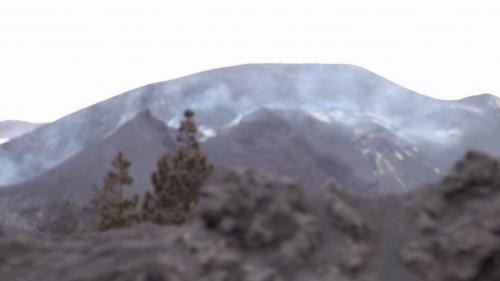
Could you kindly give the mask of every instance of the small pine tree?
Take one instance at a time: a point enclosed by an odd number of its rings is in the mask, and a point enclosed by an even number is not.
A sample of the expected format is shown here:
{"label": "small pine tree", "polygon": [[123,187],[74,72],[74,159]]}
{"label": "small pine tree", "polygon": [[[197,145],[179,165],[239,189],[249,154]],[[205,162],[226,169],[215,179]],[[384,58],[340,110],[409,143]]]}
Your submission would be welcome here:
{"label": "small pine tree", "polygon": [[185,118],[180,126],[177,137],[177,146],[176,153],[173,157],[167,153],[160,158],[157,164],[157,171],[152,174],[151,179],[154,188],[152,193],[146,192],[142,207],[142,216],[143,220],[163,225],[168,224],[179,224],[186,220],[188,212],[198,203],[200,188],[206,177],[212,172],[213,168],[208,162],[206,157],[202,152],[196,137],[197,127],[193,119],[195,113],[190,110],[186,110],[184,114]]}
{"label": "small pine tree", "polygon": [[117,182],[118,188],[118,192],[122,197],[122,186],[125,185],[130,185],[133,183],[133,179],[129,174],[129,169],[131,165],[131,162],[127,159],[125,157],[122,151],[119,151],[117,155],[113,161],[112,162],[112,166],[118,171],[116,172],[111,171],[110,173],[111,177],[115,178]]}
{"label": "small pine tree", "polygon": [[41,217],[36,224],[35,227],[36,230],[42,233],[61,234],[70,234],[76,232],[79,226],[78,215],[77,217],[78,208],[73,204],[66,200],[63,204],[57,204],[51,205],[44,209]]}
{"label": "small pine tree", "polygon": [[134,224],[140,222],[140,216],[137,210],[139,199],[138,195],[131,198],[124,198],[122,189],[124,185],[130,185],[133,183],[133,179],[129,174],[128,170],[131,165],[130,161],[126,159],[123,152],[119,151],[115,159],[111,162],[113,170],[106,175],[102,188],[96,189],[94,197],[91,202],[99,217],[97,225],[98,230],[104,231],[113,228],[126,227]]}

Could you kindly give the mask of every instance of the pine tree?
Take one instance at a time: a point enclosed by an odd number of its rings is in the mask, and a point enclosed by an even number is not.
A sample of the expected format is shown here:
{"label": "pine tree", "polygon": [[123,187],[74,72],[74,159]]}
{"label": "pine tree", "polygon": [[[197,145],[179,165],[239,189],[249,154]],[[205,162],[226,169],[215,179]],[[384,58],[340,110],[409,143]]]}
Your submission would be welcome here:
{"label": "pine tree", "polygon": [[123,195],[122,190],[123,185],[130,185],[133,183],[133,179],[129,174],[129,167],[131,166],[131,162],[127,159],[125,157],[122,151],[119,151],[117,155],[113,161],[112,160],[112,165],[117,171],[115,172],[111,171],[110,173],[111,177],[116,178],[118,187],[118,192],[121,196]]}
{"label": "pine tree", "polygon": [[184,119],[179,128],[177,139],[177,146],[176,153],[173,157],[167,153],[160,158],[157,164],[157,171],[152,174],[151,179],[153,186],[153,193],[147,192],[144,199],[142,207],[142,216],[143,220],[149,221],[159,224],[178,224],[185,221],[190,210],[198,203],[200,188],[206,177],[211,173],[213,169],[212,165],[208,163],[206,157],[202,152],[196,137],[197,131],[197,127],[193,119],[195,113],[190,110],[186,110],[184,114]]}
{"label": "pine tree", "polygon": [[111,163],[113,169],[109,171],[104,180],[102,188],[96,189],[94,197],[91,202],[99,215],[97,228],[101,231],[120,227],[126,227],[134,224],[140,222],[140,216],[137,210],[137,206],[139,201],[139,197],[135,196],[131,198],[124,198],[122,189],[124,185],[130,185],[133,183],[133,179],[129,174],[130,161],[126,159],[123,152],[119,151],[116,157]]}

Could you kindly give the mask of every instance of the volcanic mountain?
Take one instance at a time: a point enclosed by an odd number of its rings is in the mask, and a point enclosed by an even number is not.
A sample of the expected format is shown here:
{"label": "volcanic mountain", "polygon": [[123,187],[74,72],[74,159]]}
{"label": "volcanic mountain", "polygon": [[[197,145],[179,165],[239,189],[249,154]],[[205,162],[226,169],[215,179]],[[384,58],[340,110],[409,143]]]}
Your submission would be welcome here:
{"label": "volcanic mountain", "polygon": [[495,156],[500,154],[500,99],[487,94],[454,101],[443,101],[424,96],[397,85],[365,69],[351,65],[315,65],[258,64],[237,66],[213,70],[165,82],[144,86],[81,110],[0,146],[0,185],[18,188],[66,188],[98,184],[114,154],[121,149],[131,158],[137,185],[147,185],[149,177],[160,154],[175,147],[175,131],[184,110],[189,107],[195,111],[203,147],[210,160],[218,164],[235,165],[264,169],[291,176],[306,186],[312,187],[332,177],[343,187],[364,192],[407,191],[426,183],[436,180],[466,151],[473,148],[482,150]]}
{"label": "volcanic mountain", "polygon": [[[261,109],[242,118],[239,123],[224,129],[216,136],[206,132],[202,135],[202,145],[210,161],[227,166],[242,166],[271,171],[296,178],[307,187],[314,187],[326,180],[333,178],[344,187],[361,192],[398,191],[412,184],[422,184],[436,173],[422,162],[421,156],[415,152],[400,151],[401,157],[409,158],[400,164],[397,171],[381,170],[386,176],[372,174],[371,159],[365,156],[367,145],[390,154],[394,148],[398,152],[397,146],[379,137],[371,139],[368,144],[364,139],[353,141],[354,136],[349,128],[336,123],[326,124],[298,110],[277,110]],[[26,227],[30,225],[27,214],[51,204],[57,204],[65,199],[83,206],[89,201],[93,192],[92,186],[100,185],[117,151],[123,151],[132,162],[131,171],[134,181],[132,187],[126,189],[127,194],[142,193],[150,188],[150,176],[155,167],[157,158],[165,152],[173,152],[176,147],[175,138],[176,130],[167,126],[150,112],[145,111],[122,125],[101,141],[96,142],[57,166],[27,181],[0,190],[0,222]],[[406,153],[414,156],[401,156]]]}

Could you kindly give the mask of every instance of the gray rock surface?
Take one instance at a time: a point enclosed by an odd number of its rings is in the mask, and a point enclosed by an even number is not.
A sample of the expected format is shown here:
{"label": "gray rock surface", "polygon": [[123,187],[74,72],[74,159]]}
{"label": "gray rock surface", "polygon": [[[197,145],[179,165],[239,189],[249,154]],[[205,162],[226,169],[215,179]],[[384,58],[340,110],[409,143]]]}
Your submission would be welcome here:
{"label": "gray rock surface", "polygon": [[67,236],[45,236],[13,229],[0,228],[0,280],[21,281],[91,281],[231,280],[265,281],[278,280],[404,281],[494,281],[500,278],[500,162],[480,152],[469,152],[455,165],[453,170],[441,181],[409,194],[372,196],[354,194],[340,189],[332,182],[324,184],[321,188],[306,190],[287,178],[247,169],[218,167],[204,185],[202,199],[187,223],[179,227],[164,227],[145,225],[102,233],[84,233]]}
{"label": "gray rock surface", "polygon": [[[196,111],[198,124],[208,139],[215,142],[213,149],[223,158],[219,150],[227,151],[239,166],[273,168],[275,172],[296,177],[301,183],[315,185],[327,176],[334,176],[343,184],[359,190],[384,191],[407,191],[422,184],[422,180],[436,180],[468,149],[478,149],[500,157],[500,149],[497,143],[500,138],[500,99],[490,95],[482,95],[454,101],[437,100],[409,90],[365,69],[352,65],[291,64],[254,64],[216,69],[165,82],[152,84],[130,91],[71,114],[28,134],[0,146],[0,187],[22,183],[62,165],[76,155],[103,141],[142,112],[149,111],[166,125],[176,127],[186,107]],[[273,153],[271,160],[262,156],[262,152]]]}

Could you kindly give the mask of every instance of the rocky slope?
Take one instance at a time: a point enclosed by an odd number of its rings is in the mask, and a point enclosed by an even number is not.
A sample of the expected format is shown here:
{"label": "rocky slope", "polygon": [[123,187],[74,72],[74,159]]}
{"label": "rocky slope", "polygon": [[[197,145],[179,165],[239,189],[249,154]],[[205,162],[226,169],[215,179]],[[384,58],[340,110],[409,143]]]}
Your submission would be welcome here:
{"label": "rocky slope", "polygon": [[[396,144],[383,135],[379,127],[379,134],[370,138],[357,137],[351,128],[338,123],[324,124],[301,111],[287,110],[267,110],[263,109],[248,115],[241,119],[238,124],[221,131],[217,137],[208,137],[202,133],[201,138],[205,137],[202,146],[211,162],[228,166],[240,166],[269,171],[294,178],[304,187],[313,188],[327,180],[335,178],[339,184],[354,191],[372,193],[394,191],[406,191],[438,178],[438,175],[428,163],[422,153],[413,151],[410,144],[401,142]],[[151,187],[150,177],[158,159],[165,151],[174,152],[176,130],[167,126],[148,111],[138,115],[112,132],[103,140],[95,143],[54,168],[23,183],[0,189],[0,223],[25,227],[30,225],[25,214],[34,212],[41,207],[64,199],[83,205],[90,199],[93,185],[100,185],[113,158],[119,149],[132,161],[131,174],[134,178],[133,186],[125,191],[142,193]]]}
{"label": "rocky slope", "polygon": [[99,234],[91,233],[66,236],[42,236],[11,229],[0,230],[0,276],[2,280],[116,281],[205,280],[250,280],[255,281],[278,280],[411,281],[491,281],[500,279],[500,164],[497,160],[479,152],[469,152],[456,164],[451,172],[439,182],[408,194],[369,197],[341,190],[332,182],[319,188],[306,191],[288,178],[251,170],[219,167],[203,188],[203,197],[188,223],[180,227],[162,227],[146,225]]}
{"label": "rocky slope", "polygon": [[[359,137],[349,127],[337,122],[326,124],[299,110],[273,110],[263,109],[249,114],[230,127],[220,131],[217,137],[210,137],[202,132],[201,137],[205,138],[202,145],[211,162],[228,166],[240,166],[269,171],[294,178],[299,184],[307,188],[313,188],[334,177],[339,185],[356,192],[371,193],[397,191],[406,191],[438,179],[438,175],[420,151],[414,151],[409,143],[395,143],[388,132],[383,133],[383,128],[374,128],[379,133],[371,137]],[[0,189],[0,223],[26,228],[31,228],[39,210],[54,203],[68,200],[81,206],[87,204],[93,192],[92,186],[101,184],[103,177],[110,167],[110,162],[120,149],[132,162],[131,171],[134,181],[133,186],[124,191],[132,193],[142,193],[151,188],[150,177],[158,159],[165,151],[174,152],[176,130],[167,126],[150,112],[146,111],[138,115],[112,132],[103,140],[95,143],[54,168],[23,183]]]}
{"label": "rocky slope", "polygon": [[383,127],[369,122],[355,126],[350,126],[338,120],[324,121],[318,120],[318,116],[296,109],[270,109],[264,108],[248,114],[241,118],[237,123],[226,129],[220,131],[217,136],[209,139],[204,144],[205,151],[213,162],[233,166],[240,166],[266,170],[292,177],[305,187],[313,188],[330,179],[335,178],[339,184],[354,191],[374,193],[387,192],[405,192],[439,178],[441,170],[433,165],[427,156],[409,141],[399,138]]}
{"label": "rocky slope", "polygon": [[168,128],[160,121],[155,118],[147,111],[125,124],[109,135],[106,139],[91,146],[68,160],[64,164],[54,168],[41,175],[21,184],[12,186],[8,188],[0,189],[0,223],[26,228],[32,228],[32,222],[40,209],[49,205],[67,200],[80,206],[87,204],[93,194],[93,186],[101,186],[104,177],[111,166],[110,162],[115,157],[118,150],[124,151],[128,159],[132,161],[131,173],[134,178],[134,184],[131,188],[127,188],[125,192],[140,193],[150,188],[150,177],[156,166],[156,161],[166,150],[175,151],[175,142],[171,136],[175,136],[175,131],[169,132]]}
{"label": "rocky slope", "polygon": [[[500,100],[493,96],[484,95],[456,101],[445,101],[433,99],[408,90],[362,68],[351,65],[307,65],[263,64],[259,65],[244,65],[213,70],[170,81],[148,85],[131,91],[71,114],[22,137],[0,146],[0,186],[16,184],[33,178],[61,165],[75,155],[104,140],[112,133],[142,112],[149,110],[157,118],[170,127],[175,127],[184,110],[189,107],[196,111],[200,127],[214,142],[220,135],[235,136],[249,134],[259,138],[259,132],[246,132],[244,119],[259,123],[257,128],[269,128],[277,124],[263,124],[259,120],[269,115],[264,109],[276,113],[284,126],[292,124],[293,132],[304,131],[323,138],[323,142],[299,137],[299,148],[303,149],[316,141],[314,150],[331,153],[321,166],[339,166],[339,159],[355,159],[362,164],[362,181],[350,183],[360,185],[359,189],[379,189],[386,186],[391,190],[408,190],[420,184],[419,179],[437,179],[439,172],[448,170],[456,159],[468,149],[476,148],[500,157],[500,152],[496,140],[500,138]],[[343,136],[343,141],[363,142],[358,147],[354,146],[345,151],[341,149],[331,152],[329,143],[339,128],[345,130],[344,134],[352,137],[352,141]],[[279,171],[280,167],[274,166],[277,171],[309,178],[331,176],[331,169],[315,170],[320,175],[313,175],[305,169]],[[240,154],[255,151],[254,147],[238,138],[232,144],[237,146],[231,153]],[[304,149],[285,153],[300,164],[308,161]],[[237,158],[251,166],[264,166],[270,162],[263,158],[248,159]],[[257,143],[265,151],[279,151],[280,145],[270,141]],[[412,158],[417,165],[403,163],[400,158]],[[299,116],[290,113],[285,117],[280,111],[300,112]],[[315,122],[310,122],[304,115],[314,118]],[[382,180],[377,184],[372,176]],[[412,171],[418,170],[411,180]],[[280,138],[271,134],[270,139]],[[286,147],[290,148],[293,143],[289,142]]]}

